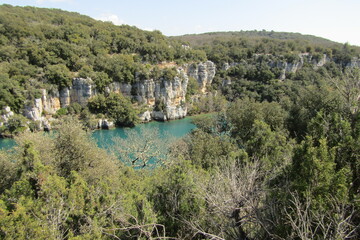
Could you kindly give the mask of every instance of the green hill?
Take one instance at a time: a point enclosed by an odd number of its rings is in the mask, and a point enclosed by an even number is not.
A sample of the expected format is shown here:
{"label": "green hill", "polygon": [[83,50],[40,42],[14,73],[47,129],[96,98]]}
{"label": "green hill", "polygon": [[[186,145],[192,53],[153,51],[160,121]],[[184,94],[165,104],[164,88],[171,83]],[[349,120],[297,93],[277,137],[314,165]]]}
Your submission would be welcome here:
{"label": "green hill", "polygon": [[58,9],[47,9],[31,7],[14,7],[10,5],[0,5],[0,108],[7,105],[17,112],[21,109],[26,99],[31,100],[37,95],[40,88],[50,89],[55,87],[60,88],[70,86],[72,77],[91,77],[95,82],[99,91],[103,91],[104,87],[112,81],[125,82],[136,82],[135,74],[141,78],[145,78],[152,74],[158,74],[157,71],[153,72],[154,66],[164,61],[169,62],[174,61],[180,63],[206,60],[205,52],[189,49],[184,49],[181,43],[165,36],[160,31],[144,31],[134,27],[125,25],[116,26],[111,23],[99,21],[77,13],[63,11]]}
{"label": "green hill", "polygon": [[245,38],[250,39],[261,39],[265,38],[281,40],[292,40],[305,42],[309,44],[316,44],[326,46],[331,46],[342,45],[327,39],[311,35],[305,35],[298,33],[284,32],[264,31],[266,30],[258,31],[254,30],[252,31],[241,31],[219,32],[212,32],[200,34],[189,34],[181,36],[173,37],[174,39],[178,39],[182,41],[188,42],[192,45],[201,45],[212,42],[215,40],[229,40]]}
{"label": "green hill", "polygon": [[261,54],[277,56],[287,56],[288,59],[294,59],[299,53],[308,53],[316,58],[320,58],[325,54],[331,59],[340,64],[346,65],[355,57],[360,57],[360,47],[337,43],[323,38],[309,35],[303,35],[299,33],[293,33],[266,31],[242,31],[238,32],[218,32],[171,37],[195,48],[206,52],[208,59],[216,63],[231,62],[238,62],[244,59],[251,57],[255,54]]}

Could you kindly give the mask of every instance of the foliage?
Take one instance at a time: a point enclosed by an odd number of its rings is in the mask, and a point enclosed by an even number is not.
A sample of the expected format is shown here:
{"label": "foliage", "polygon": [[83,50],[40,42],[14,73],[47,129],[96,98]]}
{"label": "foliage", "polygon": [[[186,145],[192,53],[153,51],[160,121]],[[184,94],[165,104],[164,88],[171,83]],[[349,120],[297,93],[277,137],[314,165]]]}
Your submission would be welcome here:
{"label": "foliage", "polygon": [[199,86],[196,79],[192,77],[189,77],[189,81],[187,86],[186,99],[189,100],[190,96],[197,94],[199,91]]}
{"label": "foliage", "polygon": [[45,71],[45,76],[49,81],[51,83],[58,85],[59,88],[69,87],[71,85],[71,81],[70,72],[67,67],[63,64],[59,64],[55,65],[48,65]]}
{"label": "foliage", "polygon": [[204,132],[200,130],[196,130],[191,134],[188,151],[191,158],[192,164],[196,166],[200,166],[204,169],[207,170],[214,168],[218,168],[222,169],[232,164],[239,155],[238,150],[236,146],[227,136],[214,136],[208,133]]}
{"label": "foliage", "polygon": [[[9,106],[19,114],[26,99],[31,100],[38,95],[37,89],[51,87],[64,88],[71,84],[71,76],[91,77],[100,93],[89,101],[87,109],[75,104],[60,110],[58,114],[77,113],[86,126],[80,124],[69,116],[64,116],[56,132],[48,134],[24,132],[27,119],[16,114],[1,128],[6,133],[16,133],[17,146],[10,152],[0,151],[0,239],[163,239],[167,238],[188,239],[359,239],[360,207],[360,158],[359,69],[347,67],[352,59],[359,56],[359,48],[347,44],[341,45],[322,39],[297,34],[254,31],[179,37],[189,43],[180,42],[164,36],[158,31],[149,32],[125,25],[118,26],[93,20],[81,15],[53,9],[21,8],[4,5],[0,7],[0,107]],[[156,81],[175,78],[178,74],[176,69],[160,66],[161,62],[196,62],[207,58],[217,63],[217,72],[210,92],[205,96],[198,96],[199,89],[195,79],[189,79],[187,100],[191,101],[190,113],[212,113],[194,118],[197,129],[183,139],[164,143],[157,131],[136,130],[127,132],[127,139],[116,139],[117,149],[114,155],[98,148],[84,128],[94,128],[98,122],[91,113],[114,119],[118,126],[134,126],[139,119],[130,99],[116,93],[107,93],[107,86],[114,81],[132,84],[136,81],[152,78]],[[297,64],[300,60],[300,54],[305,59],[300,70],[283,72],[284,64]],[[331,61],[322,66],[314,66],[311,61],[319,61],[326,54]],[[157,99],[155,110],[165,110],[164,101]]]}
{"label": "foliage", "polygon": [[193,233],[193,229],[184,221],[179,220],[182,219],[189,221],[201,222],[203,214],[202,209],[205,203],[204,199],[200,194],[199,188],[204,180],[204,177],[201,172],[197,171],[189,162],[184,161],[178,164],[174,164],[164,172],[159,174],[156,178],[156,183],[153,187],[153,191],[151,194],[151,199],[153,199],[155,210],[159,217],[159,222],[163,224],[168,232],[169,236],[173,236],[184,239],[185,238],[190,238]]}
{"label": "foliage", "polygon": [[82,106],[78,103],[74,102],[76,103],[71,103],[67,108],[67,112],[71,114],[80,114],[82,110]]}
{"label": "foliage", "polygon": [[204,113],[218,112],[224,110],[227,106],[227,102],[224,96],[221,95],[216,92],[207,95],[199,96],[192,99],[192,103],[190,107],[189,112],[190,115]]}
{"label": "foliage", "polygon": [[166,106],[163,99],[157,99],[155,102],[154,111],[164,111],[166,110]]}
{"label": "foliage", "polygon": [[68,113],[68,109],[66,108],[61,108],[58,110],[57,111],[55,115],[55,117],[60,117],[66,115]]}
{"label": "foliage", "polygon": [[163,78],[168,80],[172,80],[177,76],[177,72],[176,68],[165,68],[162,72],[162,76]]}
{"label": "foliage", "polygon": [[[116,26],[109,22],[97,21],[86,16],[55,9],[47,9],[31,7],[14,7],[10,5],[0,5],[0,12],[0,67],[1,71],[0,80],[0,107],[9,106],[18,113],[24,106],[24,102],[28,97],[28,90],[32,88],[38,89],[43,88],[48,90],[54,85],[60,89],[71,86],[71,79],[76,76],[85,78],[91,77],[100,93],[104,93],[107,86],[114,81],[132,83],[147,78],[150,74],[150,70],[143,67],[144,62],[154,68],[158,63],[175,61],[185,63],[189,62],[206,61],[206,56],[203,51],[183,48],[181,42],[165,37],[160,31],[145,31],[126,25]],[[164,71],[165,76],[171,79],[177,74],[175,69],[169,69]]]}
{"label": "foliage", "polygon": [[107,96],[100,94],[95,96],[89,100],[88,104],[89,110],[93,113],[102,113],[115,120],[115,123],[120,126],[134,126],[138,121],[138,117],[136,112],[131,103],[131,101],[124,97],[120,94],[115,93],[111,93]]}
{"label": "foliage", "polygon": [[3,127],[0,131],[1,131],[1,134],[6,135],[17,135],[28,130],[27,123],[28,121],[24,116],[15,114],[17,115],[12,116],[8,121]]}

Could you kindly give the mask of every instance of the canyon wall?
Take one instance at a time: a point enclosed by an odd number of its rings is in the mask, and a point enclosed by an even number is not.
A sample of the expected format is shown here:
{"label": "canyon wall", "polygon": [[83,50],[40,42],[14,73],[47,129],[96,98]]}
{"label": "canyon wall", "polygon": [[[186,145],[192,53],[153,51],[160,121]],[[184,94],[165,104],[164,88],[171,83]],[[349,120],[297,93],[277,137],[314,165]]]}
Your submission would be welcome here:
{"label": "canyon wall", "polygon": [[[139,115],[142,121],[159,120],[164,121],[182,118],[187,115],[186,96],[189,79],[191,77],[196,79],[201,93],[206,93],[208,85],[210,86],[215,75],[215,64],[209,61],[204,63],[194,64],[189,64],[177,67],[177,76],[172,79],[167,79],[163,78],[157,79],[149,79],[136,81],[134,84],[114,82],[109,85],[106,89],[108,93],[113,92],[117,92],[133,99],[141,106],[145,106],[148,110]],[[74,78],[71,87],[65,88],[58,91],[47,92],[44,88],[42,91],[42,97],[34,100],[35,101],[25,107],[23,114],[31,120],[41,122],[42,126],[48,126],[49,115],[53,115],[61,108],[66,107],[75,102],[85,106],[90,98],[98,94],[95,84],[90,78]],[[154,109],[158,102],[164,103],[164,109]]]}
{"label": "canyon wall", "polygon": [[[286,73],[295,73],[303,67],[304,63],[310,63],[314,68],[318,68],[323,66],[329,62],[333,60],[325,54],[320,58],[315,59],[310,53],[301,53],[296,56],[299,58],[291,62],[288,62],[284,60],[274,60],[270,59],[274,56],[267,54],[254,54],[253,61],[257,62],[260,61],[265,61],[270,68],[277,68],[281,69],[281,74],[279,77],[280,81],[286,79]],[[225,63],[222,69],[226,70],[233,66],[244,64],[248,64],[246,62],[242,63],[238,63]],[[348,66],[355,66],[360,65],[360,61],[354,59]],[[265,56],[269,58],[265,60],[260,59]],[[230,84],[227,82],[222,83],[225,85]]]}

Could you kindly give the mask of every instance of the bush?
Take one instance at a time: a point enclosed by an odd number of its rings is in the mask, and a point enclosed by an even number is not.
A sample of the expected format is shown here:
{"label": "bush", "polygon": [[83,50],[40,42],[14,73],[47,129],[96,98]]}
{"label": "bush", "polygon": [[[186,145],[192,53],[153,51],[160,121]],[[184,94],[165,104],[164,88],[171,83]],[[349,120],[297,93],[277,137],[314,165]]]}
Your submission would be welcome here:
{"label": "bush", "polygon": [[163,100],[164,99],[157,99],[155,102],[154,112],[155,111],[164,111],[166,108],[166,106]]}
{"label": "bush", "polygon": [[45,70],[45,76],[51,84],[52,83],[58,85],[59,88],[62,88],[67,87],[71,85],[71,78],[69,69],[63,64],[59,64],[55,65],[49,65]]}
{"label": "bush", "polygon": [[173,80],[177,75],[177,71],[175,67],[171,68],[165,68],[162,73],[162,77],[167,80]]}
{"label": "bush", "polygon": [[68,114],[68,110],[65,108],[61,108],[56,112],[57,113],[53,116],[57,118],[65,115]]}
{"label": "bush", "polygon": [[78,103],[75,102],[75,103],[70,104],[67,108],[67,112],[71,114],[80,114],[82,110],[82,106]]}
{"label": "bush", "polygon": [[95,96],[89,100],[88,104],[89,110],[93,113],[97,114],[101,113],[113,119],[114,119],[116,125],[121,126],[128,126],[132,127],[139,121],[137,113],[133,107],[130,100],[117,93],[110,93],[108,97],[106,97],[102,94]]}
{"label": "bush", "polygon": [[6,126],[7,126],[7,130],[8,130],[10,134],[12,134],[16,135],[23,132],[27,129],[27,120],[24,116],[20,115],[16,115],[9,119],[9,120]]}
{"label": "bush", "polygon": [[198,93],[199,91],[199,86],[197,80],[193,77],[189,77],[189,81],[188,83],[186,95],[187,99],[191,96]]}

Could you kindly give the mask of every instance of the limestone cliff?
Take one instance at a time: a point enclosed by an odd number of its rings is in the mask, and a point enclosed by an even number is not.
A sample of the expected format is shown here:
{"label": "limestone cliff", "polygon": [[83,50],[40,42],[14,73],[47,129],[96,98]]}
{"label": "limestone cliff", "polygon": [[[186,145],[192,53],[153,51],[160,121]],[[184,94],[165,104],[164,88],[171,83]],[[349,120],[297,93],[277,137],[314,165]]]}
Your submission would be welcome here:
{"label": "limestone cliff", "polygon": [[[203,94],[207,91],[208,86],[210,86],[215,75],[215,64],[209,61],[203,63],[186,65],[177,67],[177,75],[172,79],[166,79],[162,77],[158,79],[137,80],[134,84],[114,82],[109,85],[106,89],[107,92],[120,92],[125,96],[132,98],[140,105],[145,106],[149,110],[139,115],[143,121],[158,120],[164,121],[182,118],[187,115],[186,96],[189,77],[195,78],[199,84],[199,88]],[[45,125],[48,119],[43,115],[50,114],[55,114],[57,110],[68,106],[72,103],[76,102],[85,107],[89,99],[97,94],[96,87],[91,78],[74,78],[71,87],[61,89],[50,93],[42,89],[42,97],[34,100],[34,102],[24,108],[24,114],[25,116],[34,121],[40,121]],[[156,103],[161,102],[165,105],[164,109],[155,109]]]}
{"label": "limestone cliff", "polygon": [[6,125],[9,120],[13,115],[14,117],[14,113],[9,106],[5,106],[3,110],[1,115],[0,116],[0,127],[3,127],[1,126]]}
{"label": "limestone cliff", "polygon": [[[315,68],[321,67],[332,60],[325,54],[320,58],[315,58],[309,53],[301,53],[297,55],[297,59],[290,62],[283,60],[273,60],[273,56],[269,54],[254,54],[253,61],[258,62],[256,61],[265,61],[270,68],[277,68],[281,69],[281,74],[279,77],[280,80],[284,80],[287,73],[295,73],[303,67],[304,63],[309,63]],[[234,66],[242,64],[247,64],[245,61],[240,63],[226,63],[223,65],[223,69],[226,70]],[[355,58],[348,66],[352,65],[356,66],[358,63],[360,66],[360,61],[356,61]],[[223,85],[229,85],[229,82],[223,82]],[[264,56],[267,58],[264,60]]]}
{"label": "limestone cliff", "polygon": [[214,63],[210,61],[206,61],[208,62],[197,64],[199,65],[190,65],[188,68],[188,73],[189,77],[193,77],[193,78],[197,79],[198,83],[200,87],[200,92],[205,93],[207,89],[211,84],[216,72],[216,68]]}
{"label": "limestone cliff", "polygon": [[[158,120],[164,121],[177,119],[185,117],[187,115],[186,98],[187,88],[189,77],[194,77],[197,81],[202,94],[206,92],[208,86],[210,86],[215,75],[215,63],[208,61],[204,63],[186,65],[177,68],[178,75],[172,79],[166,79],[162,78],[158,79],[150,79],[139,81],[132,85],[124,83],[119,83],[115,82],[110,85],[107,90],[109,92],[121,92],[123,95],[128,96],[134,99],[140,104],[146,105],[150,110],[140,115],[140,117],[143,121]],[[156,102],[163,102],[166,108],[162,111],[155,111],[154,108]]]}
{"label": "limestone cliff", "polygon": [[355,57],[351,59],[351,60],[347,65],[347,67],[351,67],[353,68],[355,67],[360,68],[360,59]]}

